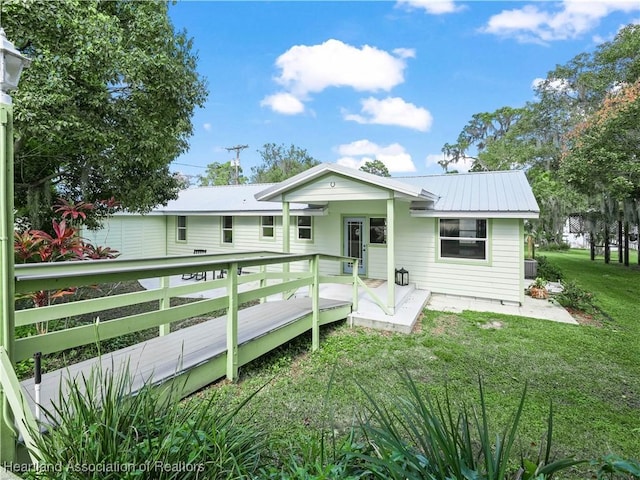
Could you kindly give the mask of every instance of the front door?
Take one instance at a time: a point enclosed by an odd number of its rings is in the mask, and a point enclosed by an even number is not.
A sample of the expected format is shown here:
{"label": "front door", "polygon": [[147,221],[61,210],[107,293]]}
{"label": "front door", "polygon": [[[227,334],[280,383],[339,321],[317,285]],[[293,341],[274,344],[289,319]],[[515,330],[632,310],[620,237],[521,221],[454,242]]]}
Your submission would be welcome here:
{"label": "front door", "polygon": [[[343,228],[344,242],[343,255],[351,257],[355,257],[359,259],[358,268],[358,275],[365,275],[365,218],[361,217],[345,217]],[[353,273],[353,262],[344,262],[344,273]]]}

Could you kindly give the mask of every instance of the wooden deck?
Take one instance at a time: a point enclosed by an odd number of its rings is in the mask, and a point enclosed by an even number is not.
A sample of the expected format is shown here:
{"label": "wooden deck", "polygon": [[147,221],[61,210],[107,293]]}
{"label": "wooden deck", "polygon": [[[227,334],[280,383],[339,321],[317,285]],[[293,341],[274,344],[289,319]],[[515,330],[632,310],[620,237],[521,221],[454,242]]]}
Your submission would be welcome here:
{"label": "wooden deck", "polygon": [[[185,375],[185,396],[225,376],[227,346],[226,331],[226,315],[189,327],[119,350],[42,375],[40,405],[49,410],[52,402],[59,403],[70,379],[88,377],[92,371],[101,368],[103,372],[123,372],[128,366],[134,392],[141,388],[145,382],[159,384]],[[238,365],[243,365],[311,329],[312,303],[311,298],[297,298],[288,300],[264,303],[238,311]],[[345,319],[351,310],[351,302],[347,301],[321,298],[319,305],[321,325]],[[34,388],[33,378],[20,383],[31,409],[35,413]]]}

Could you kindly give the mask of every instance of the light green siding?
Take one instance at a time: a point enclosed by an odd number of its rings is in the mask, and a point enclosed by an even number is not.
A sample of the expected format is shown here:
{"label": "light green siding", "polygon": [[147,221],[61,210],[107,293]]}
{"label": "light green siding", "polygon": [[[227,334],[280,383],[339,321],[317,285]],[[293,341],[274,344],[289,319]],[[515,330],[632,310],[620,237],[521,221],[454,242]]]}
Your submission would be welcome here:
{"label": "light green siding", "polygon": [[[521,235],[522,219],[488,219],[489,252],[487,261],[438,259],[438,220],[434,218],[414,217],[410,215],[408,202],[396,201],[395,210],[396,229],[395,234],[395,268],[404,268],[409,271],[411,283],[422,289],[427,289],[433,292],[517,302],[523,302],[522,266],[524,261]],[[283,251],[282,216],[275,216],[274,238],[261,238],[260,215],[244,216],[233,216],[233,244],[222,244],[221,216],[187,216],[187,241],[182,243],[176,240],[176,216],[114,217],[102,234],[107,234],[113,242],[107,245],[125,252],[125,258],[148,256],[191,254],[194,249],[206,249],[208,253],[226,253],[262,250]],[[386,199],[372,200],[335,201],[328,204],[326,215],[312,217],[312,240],[298,240],[295,213],[291,215],[290,233],[292,254],[320,253],[339,255],[343,253],[343,222],[345,217],[364,217],[367,229],[370,217],[387,217]],[[365,255],[366,277],[387,279],[387,245],[369,245],[367,231],[365,235],[366,246]],[[336,262],[323,262],[321,266],[322,275],[341,274],[341,266]],[[307,265],[293,264],[290,271],[302,271],[308,269]]]}
{"label": "light green siding", "polygon": [[296,190],[286,193],[285,200],[291,202],[309,203],[342,200],[348,198],[354,201],[360,200],[385,199],[389,197],[388,190],[368,184],[356,181],[340,175],[334,174],[329,174],[317,180],[302,186]]}
{"label": "light green siding", "polygon": [[144,216],[133,216],[117,215],[106,220],[103,228],[94,231],[83,229],[83,237],[95,245],[108,247],[117,250],[121,254],[119,258],[127,259],[136,258],[146,258],[162,256],[166,255],[166,232],[165,217],[152,215]]}
{"label": "light green siding", "polygon": [[398,203],[396,208],[397,218],[397,237],[396,264],[397,268],[405,267],[410,273],[410,281],[420,288],[428,289],[435,293],[475,297],[514,302],[521,302],[523,293],[520,275],[523,258],[522,240],[520,236],[520,219],[489,219],[489,261],[451,261],[444,259],[438,259],[438,245],[437,218],[415,218],[409,216],[408,207],[405,203]]}

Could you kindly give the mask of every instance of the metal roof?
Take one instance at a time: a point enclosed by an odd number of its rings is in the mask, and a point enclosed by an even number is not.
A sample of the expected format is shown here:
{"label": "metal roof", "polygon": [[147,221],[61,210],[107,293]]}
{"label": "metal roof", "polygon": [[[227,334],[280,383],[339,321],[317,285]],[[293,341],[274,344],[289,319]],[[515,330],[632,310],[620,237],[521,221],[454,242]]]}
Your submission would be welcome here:
{"label": "metal roof", "polygon": [[479,172],[456,174],[447,174],[397,178],[397,180],[421,187],[439,196],[432,208],[433,213],[451,212],[488,213],[511,213],[534,214],[528,216],[536,216],[539,212],[539,207],[524,172],[520,170]]}
{"label": "metal roof", "polygon": [[320,177],[328,173],[336,173],[393,191],[408,197],[414,197],[419,200],[421,199],[426,201],[435,199],[436,195],[418,185],[406,183],[393,178],[383,177],[359,170],[354,169],[331,163],[322,163],[281,182],[265,189],[256,195],[257,199],[263,201],[279,201],[282,193]]}
{"label": "metal roof", "polygon": [[[247,215],[252,213],[269,214],[277,214],[281,212],[281,208],[269,203],[256,201],[255,194],[274,184],[245,184],[241,185],[227,185],[192,188],[180,191],[177,199],[169,201],[167,205],[154,208],[153,212],[168,214],[187,214],[191,215],[206,214],[226,214]],[[310,206],[306,204],[290,204],[291,211],[303,211],[308,212]]]}
{"label": "metal roof", "polygon": [[[414,200],[411,207],[412,215],[429,216],[440,216],[444,213],[454,214],[458,216],[482,214],[497,216],[527,218],[538,217],[539,208],[524,172],[519,170],[385,178],[334,164],[322,164],[280,183],[274,184],[247,184],[192,188],[179,192],[179,198],[171,201],[165,206],[156,207],[151,214],[216,215],[243,215],[262,214],[281,215],[281,206],[265,200],[274,200],[287,190],[315,179],[328,172],[333,172],[396,191]],[[290,206],[291,211],[309,215],[325,213],[322,207],[292,202]]]}

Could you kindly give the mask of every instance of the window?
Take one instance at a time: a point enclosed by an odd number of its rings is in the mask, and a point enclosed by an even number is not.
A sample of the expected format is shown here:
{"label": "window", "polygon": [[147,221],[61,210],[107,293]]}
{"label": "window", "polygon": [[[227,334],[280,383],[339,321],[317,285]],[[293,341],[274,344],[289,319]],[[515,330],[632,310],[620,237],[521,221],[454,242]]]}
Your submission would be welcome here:
{"label": "window", "polygon": [[233,243],[233,217],[229,216],[222,216],[222,239],[223,243]]}
{"label": "window", "polygon": [[263,238],[274,238],[274,216],[261,216],[261,234]]}
{"label": "window", "polygon": [[177,241],[184,242],[186,241],[187,225],[186,218],[188,217],[184,216],[177,216],[177,220],[176,227],[177,225],[176,237]]}
{"label": "window", "polygon": [[454,258],[484,260],[487,258],[487,221],[484,219],[463,219],[440,219],[440,258]]}
{"label": "window", "polygon": [[298,216],[297,219],[298,239],[307,240],[312,240],[312,221],[310,216]]}
{"label": "window", "polygon": [[369,242],[372,244],[387,244],[387,233],[386,218],[370,218],[369,223]]}

